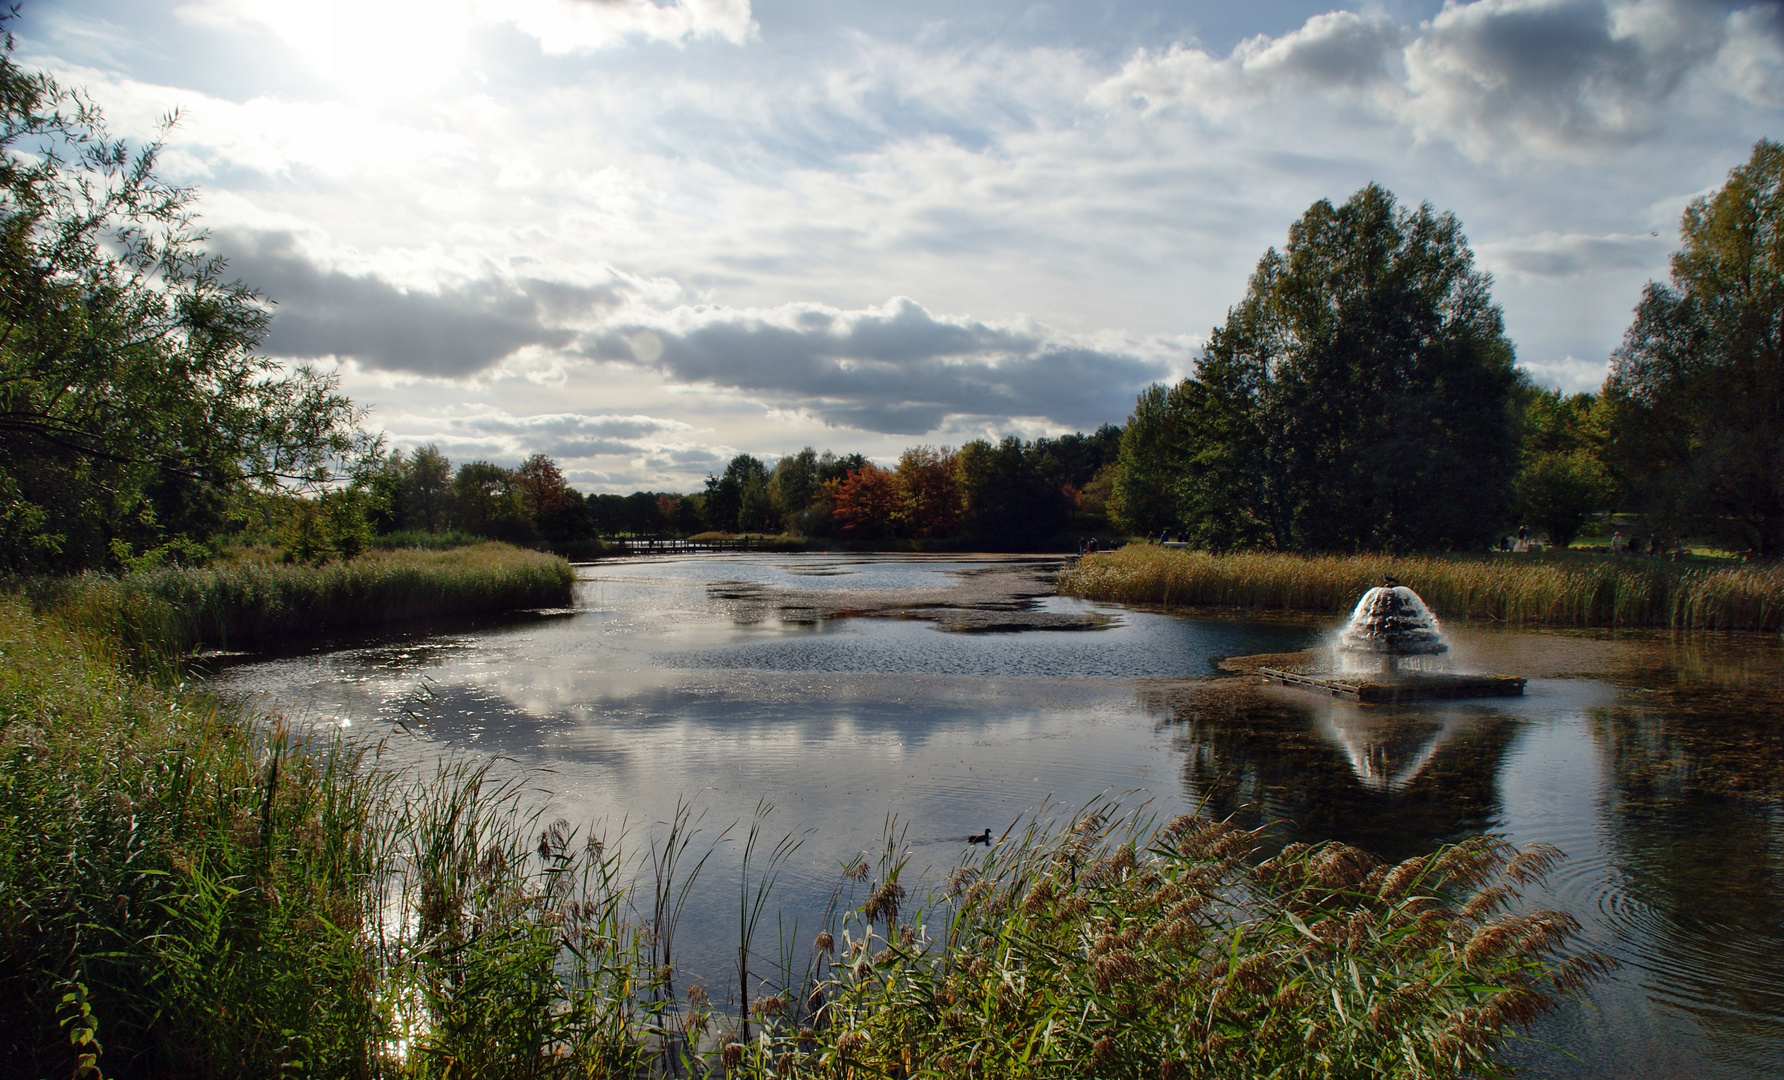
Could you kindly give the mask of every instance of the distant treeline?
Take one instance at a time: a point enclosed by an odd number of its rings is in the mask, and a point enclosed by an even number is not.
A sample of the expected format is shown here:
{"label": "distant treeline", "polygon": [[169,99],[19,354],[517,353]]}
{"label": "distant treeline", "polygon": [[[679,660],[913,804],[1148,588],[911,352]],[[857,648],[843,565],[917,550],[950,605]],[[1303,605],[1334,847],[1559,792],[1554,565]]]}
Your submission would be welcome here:
{"label": "distant treeline", "polygon": [[383,540],[421,541],[455,534],[527,544],[570,545],[606,538],[649,536],[684,537],[707,533],[771,533],[862,542],[917,541],[1022,549],[1069,546],[1078,535],[1108,530],[1106,504],[1122,430],[1107,424],[1096,432],[1032,440],[973,441],[960,448],[917,446],[906,450],[893,468],[882,468],[858,453],[841,456],[808,447],[769,463],[749,454],[737,455],[699,491],[585,495],[570,486],[552,459],[536,454],[514,469],[479,460],[455,466],[433,445],[373,455],[360,465],[348,486],[312,499],[287,499],[263,513],[260,532],[277,534],[299,560],[351,556]]}

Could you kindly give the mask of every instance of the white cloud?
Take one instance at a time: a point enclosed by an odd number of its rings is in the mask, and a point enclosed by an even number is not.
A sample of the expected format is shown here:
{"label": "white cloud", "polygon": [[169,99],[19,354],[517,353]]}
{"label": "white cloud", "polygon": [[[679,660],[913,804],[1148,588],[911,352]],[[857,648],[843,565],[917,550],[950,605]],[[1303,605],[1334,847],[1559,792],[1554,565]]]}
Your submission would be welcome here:
{"label": "white cloud", "polygon": [[1288,35],[1247,39],[1223,57],[1195,45],[1177,45],[1162,53],[1140,52],[1117,74],[1094,89],[1093,99],[1106,103],[1136,100],[1152,112],[1177,105],[1218,117],[1239,108],[1319,94],[1324,105],[1371,108],[1382,121],[1406,125],[1423,138],[1453,142],[1474,158],[1586,147],[1629,140],[1651,131],[1664,104],[1695,76],[1748,104],[1772,104],[1784,82],[1784,25],[1773,5],[1759,3],[1729,12],[1684,0],[1449,0],[1435,17],[1414,27],[1344,11],[1314,17]]}
{"label": "white cloud", "polygon": [[702,38],[713,38],[741,45],[757,34],[749,0],[678,0],[660,5],[649,0],[479,0],[479,15],[491,23],[509,23],[537,40],[548,55],[615,46],[630,38],[679,43]]}

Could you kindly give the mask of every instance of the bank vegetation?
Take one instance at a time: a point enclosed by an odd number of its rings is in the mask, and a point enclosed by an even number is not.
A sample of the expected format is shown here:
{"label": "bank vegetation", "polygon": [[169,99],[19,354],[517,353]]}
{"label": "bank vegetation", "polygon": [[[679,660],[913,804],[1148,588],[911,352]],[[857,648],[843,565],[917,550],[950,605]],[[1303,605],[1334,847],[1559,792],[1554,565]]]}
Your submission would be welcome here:
{"label": "bank vegetation", "polygon": [[1776,631],[1784,627],[1784,567],[1774,564],[1709,564],[1634,557],[1608,558],[1588,555],[1392,556],[1386,555],[1318,556],[1262,552],[1215,554],[1160,545],[1139,544],[1081,559],[1059,576],[1059,592],[1079,598],[1170,607],[1206,607],[1333,613],[1349,612],[1363,592],[1389,575],[1418,592],[1440,617],[1537,626],[1752,630]]}
{"label": "bank vegetation", "polygon": [[252,550],[200,567],[165,566],[118,576],[93,573],[69,577],[26,579],[21,586],[38,608],[54,608],[66,619],[145,655],[169,657],[195,650],[305,643],[321,637],[372,632],[408,625],[496,616],[524,609],[568,607],[575,573],[562,558],[490,541],[442,550],[404,549],[366,552],[352,559],[316,564],[287,562],[277,549]]}

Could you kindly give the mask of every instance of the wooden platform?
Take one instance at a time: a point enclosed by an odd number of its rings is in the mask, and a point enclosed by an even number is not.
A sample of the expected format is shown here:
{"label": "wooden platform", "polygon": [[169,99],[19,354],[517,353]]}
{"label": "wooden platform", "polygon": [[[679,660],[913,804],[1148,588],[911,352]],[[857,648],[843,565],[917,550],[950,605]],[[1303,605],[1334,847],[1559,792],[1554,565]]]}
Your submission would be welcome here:
{"label": "wooden platform", "polygon": [[1494,675],[1410,674],[1396,681],[1379,681],[1295,672],[1266,667],[1258,670],[1266,680],[1281,685],[1356,701],[1365,704],[1387,704],[1410,701],[1515,696],[1523,695],[1527,679],[1521,677]]}

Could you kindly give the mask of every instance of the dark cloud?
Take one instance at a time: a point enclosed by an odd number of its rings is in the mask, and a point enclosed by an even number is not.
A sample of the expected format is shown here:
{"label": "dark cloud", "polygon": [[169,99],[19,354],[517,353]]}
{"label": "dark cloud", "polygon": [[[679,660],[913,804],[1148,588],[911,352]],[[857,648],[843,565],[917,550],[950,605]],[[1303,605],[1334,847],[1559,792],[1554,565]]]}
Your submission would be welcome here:
{"label": "dark cloud", "polygon": [[[1129,353],[1106,351],[1078,344],[1040,326],[997,326],[975,321],[938,318],[913,301],[900,297],[883,307],[845,312],[801,304],[766,313],[713,309],[695,310],[683,325],[619,326],[590,340],[585,347],[598,356],[653,364],[674,379],[733,388],[806,409],[829,423],[889,434],[920,435],[936,429],[948,416],[1038,417],[1069,426],[1094,425],[1127,413],[1139,388],[1168,374],[1164,364]],[[638,346],[648,332],[649,348]]]}
{"label": "dark cloud", "polygon": [[1413,26],[1343,10],[1315,16],[1288,34],[1247,39],[1225,57],[1182,44],[1160,54],[1141,53],[1094,94],[1107,100],[1138,99],[1155,108],[1179,102],[1205,108],[1298,95],[1310,86],[1343,94],[1362,88],[1373,105],[1406,120],[1426,134],[1458,141],[1477,152],[1522,146],[1532,139],[1565,145],[1621,142],[1648,132],[1664,104],[1697,76],[1755,104],[1774,103],[1784,90],[1784,22],[1776,2],[1739,4],[1668,0],[1479,0],[1447,3],[1429,20]]}
{"label": "dark cloud", "polygon": [[693,429],[678,421],[640,415],[597,415],[561,413],[520,416],[498,413],[452,419],[450,427],[457,436],[479,440],[500,439],[519,449],[521,456],[539,452],[556,459],[575,459],[603,455],[638,455]]}
{"label": "dark cloud", "polygon": [[564,347],[576,338],[560,321],[612,303],[612,290],[531,279],[511,282],[491,277],[432,292],[404,290],[374,276],[357,276],[318,267],[299,250],[291,233],[271,231],[218,233],[215,248],[228,258],[230,273],[262,290],[276,305],[265,349],[273,355],[296,358],[350,357],[367,367],[449,377],[473,375],[527,345]]}
{"label": "dark cloud", "polygon": [[1665,254],[1671,244],[1671,238],[1646,234],[1601,236],[1545,234],[1485,245],[1481,252],[1494,269],[1548,277],[1568,277],[1588,273],[1644,268],[1659,270],[1665,266]]}
{"label": "dark cloud", "polygon": [[1288,75],[1324,86],[1361,86],[1391,77],[1391,59],[1399,52],[1410,32],[1385,18],[1364,16],[1348,11],[1335,11],[1310,18],[1300,29],[1279,38],[1252,38],[1234,50],[1248,77],[1255,79],[1278,79]]}
{"label": "dark cloud", "polygon": [[1430,119],[1476,130],[1507,128],[1569,140],[1616,140],[1639,134],[1651,125],[1655,108],[1678,89],[1692,71],[1711,69],[1738,24],[1751,23],[1728,5],[1661,0],[1640,4],[1608,3],[1603,0],[1480,0],[1473,4],[1448,5],[1423,30],[1406,52],[1412,88],[1422,97]]}

